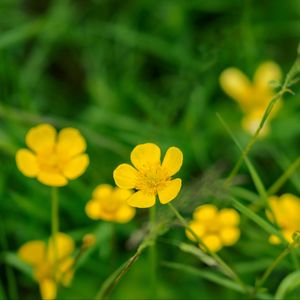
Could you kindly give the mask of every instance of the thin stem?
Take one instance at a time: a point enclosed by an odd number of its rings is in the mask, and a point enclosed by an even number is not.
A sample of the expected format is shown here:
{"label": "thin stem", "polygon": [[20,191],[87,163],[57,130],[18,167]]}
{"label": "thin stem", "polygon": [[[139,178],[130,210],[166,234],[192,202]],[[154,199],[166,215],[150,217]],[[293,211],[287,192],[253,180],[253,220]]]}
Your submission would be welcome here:
{"label": "thin stem", "polygon": [[[156,242],[154,238],[152,241],[153,244],[150,247],[150,257],[149,255],[150,268],[151,272],[150,272],[152,288],[153,298],[156,299],[157,297],[157,275],[156,277],[157,271],[157,261]],[[154,231],[156,223],[156,205],[154,205],[154,206],[150,208],[150,221],[151,231]]]}
{"label": "thin stem", "polygon": [[52,207],[51,208],[51,232],[54,250],[54,274],[56,273],[58,256],[57,239],[56,241],[57,235],[59,231],[59,206],[58,195],[58,191],[57,187],[52,187],[51,196]]}
{"label": "thin stem", "polygon": [[226,264],[221,258],[220,256],[210,250],[193,230],[185,219],[174,206],[170,203],[167,203],[174,214],[185,228],[190,232],[197,243],[201,245],[204,250],[212,257],[215,259],[215,260],[223,270],[224,273],[231,278],[235,280],[236,283],[240,285],[244,292],[247,293],[249,292],[247,288],[243,282],[231,267]]}
{"label": "thin stem", "polygon": [[262,276],[256,283],[255,287],[253,291],[252,296],[251,298],[254,299],[256,295],[260,288],[261,287],[262,287],[273,271],[280,262],[290,253],[291,249],[290,247],[293,245],[288,245],[279,255],[270,265],[266,270]]}

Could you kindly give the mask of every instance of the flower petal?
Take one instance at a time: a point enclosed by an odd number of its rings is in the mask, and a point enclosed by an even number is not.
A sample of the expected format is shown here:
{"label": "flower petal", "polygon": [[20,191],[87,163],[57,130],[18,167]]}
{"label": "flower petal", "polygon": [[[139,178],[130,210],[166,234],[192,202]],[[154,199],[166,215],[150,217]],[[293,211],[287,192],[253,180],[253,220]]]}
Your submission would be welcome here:
{"label": "flower petal", "polygon": [[132,207],[126,204],[126,205],[121,206],[119,210],[117,211],[115,221],[121,223],[126,223],[130,221],[135,215],[136,209]]}
{"label": "flower petal", "polygon": [[160,148],[156,145],[152,143],[147,143],[145,144],[141,144],[136,146],[131,153],[131,161],[136,168],[140,171],[142,171],[152,166],[155,166],[160,165],[160,160],[161,152]]}
{"label": "flower petal", "polygon": [[94,220],[97,220],[101,218],[101,206],[99,202],[99,201],[94,200],[90,200],[86,205],[85,207],[85,211],[88,217]]}
{"label": "flower petal", "polygon": [[104,199],[108,198],[112,195],[113,189],[113,187],[111,185],[107,184],[100,184],[102,185],[98,185],[94,190],[92,196],[93,199]]}
{"label": "flower petal", "polygon": [[193,214],[194,219],[205,222],[205,221],[209,221],[215,219],[217,216],[218,211],[216,206],[215,206],[211,204],[206,204],[198,207],[196,209]]}
{"label": "flower petal", "polygon": [[17,152],[16,157],[16,163],[18,168],[25,176],[30,177],[36,177],[38,173],[39,169],[36,156],[30,151],[26,149],[21,149]]}
{"label": "flower petal", "polygon": [[240,232],[239,228],[235,227],[226,227],[222,229],[221,229],[220,233],[220,237],[222,241],[223,245],[228,246],[235,244],[238,240],[240,236]]}
{"label": "flower petal", "polygon": [[251,90],[252,88],[251,83],[244,73],[242,73],[239,69],[235,68],[230,68],[226,69],[221,73],[220,78],[220,84],[223,90],[232,98],[240,104],[242,105],[246,102],[248,102],[249,95],[251,95]]}
{"label": "flower petal", "polygon": [[69,161],[64,167],[62,171],[63,171],[64,176],[65,176],[69,179],[74,179],[82,175],[85,171],[89,164],[89,158],[87,154],[84,154],[76,156]]}
{"label": "flower petal", "polygon": [[205,235],[202,240],[204,244],[205,244],[210,251],[215,252],[219,251],[222,247],[222,242],[219,236],[218,236],[214,234],[208,234],[210,235]]}
{"label": "flower petal", "polygon": [[70,255],[71,255],[75,248],[75,244],[72,238],[66,234],[60,232],[56,234],[55,239],[55,243],[53,243],[53,240],[52,236],[49,240],[48,247],[48,257],[49,261],[54,262],[56,258],[58,261],[66,258]]}
{"label": "flower petal", "polygon": [[270,84],[271,81],[280,81],[282,76],[281,70],[279,66],[275,63],[271,61],[266,61],[259,66],[255,73],[254,78],[254,82],[257,87],[261,90],[272,90],[272,86]]}
{"label": "flower petal", "polygon": [[44,241],[38,240],[34,240],[36,241],[31,241],[26,243],[20,247],[18,251],[18,255],[20,259],[29,264],[34,266],[44,261],[46,253],[46,245]]}
{"label": "flower petal", "polygon": [[219,215],[218,217],[221,224],[221,225],[226,226],[235,226],[239,225],[240,221],[240,216],[238,212],[236,210],[228,208],[225,208],[220,210]]}
{"label": "flower petal", "polygon": [[139,208],[147,208],[152,206],[155,205],[155,197],[156,196],[147,194],[142,191],[139,191],[135,193],[129,198],[128,197],[127,203],[131,206]]}
{"label": "flower petal", "polygon": [[[264,114],[264,110],[257,109],[246,114],[242,120],[242,126],[245,131],[252,135],[254,135],[258,128],[261,122],[262,118]],[[259,136],[260,138],[264,137],[269,133],[270,129],[269,122],[265,122],[264,126],[260,132]]]}
{"label": "flower petal", "polygon": [[180,169],[182,165],[183,161],[183,155],[180,149],[176,147],[170,147],[167,151],[163,161],[162,166],[165,170],[167,170],[169,176],[171,176],[177,173]]}
{"label": "flower petal", "polygon": [[[205,234],[206,230],[206,229],[203,223],[201,222],[195,221],[191,221],[193,222],[190,222],[189,226],[196,235],[201,239],[202,239]],[[186,236],[191,240],[195,242],[196,242],[195,235],[190,232],[192,231],[186,230]]]}
{"label": "flower petal", "polygon": [[56,130],[52,125],[48,124],[42,124],[35,127],[31,128],[28,132],[26,136],[26,142],[27,146],[37,153],[44,152],[51,152],[53,149],[55,144],[56,138]]}
{"label": "flower petal", "polygon": [[39,172],[37,178],[40,182],[46,185],[51,186],[63,186],[67,184],[68,182],[66,178],[62,175],[59,173],[41,172]]}
{"label": "flower petal", "polygon": [[182,185],[181,179],[178,178],[167,182],[165,188],[161,189],[163,190],[158,190],[159,201],[163,204],[165,204],[169,202],[175,198],[178,194],[181,188],[181,183]]}
{"label": "flower petal", "polygon": [[56,148],[57,153],[66,157],[70,157],[83,153],[86,149],[86,141],[78,130],[74,128],[64,128],[59,132],[58,136],[58,140]]}
{"label": "flower petal", "polygon": [[57,287],[55,281],[50,279],[43,279],[43,280],[39,282],[39,284],[41,295],[43,300],[52,300],[56,299],[57,289]]}
{"label": "flower petal", "polygon": [[116,185],[121,188],[126,189],[131,189],[135,187],[138,174],[137,170],[132,167],[131,165],[127,164],[121,164],[114,170],[113,175]]}

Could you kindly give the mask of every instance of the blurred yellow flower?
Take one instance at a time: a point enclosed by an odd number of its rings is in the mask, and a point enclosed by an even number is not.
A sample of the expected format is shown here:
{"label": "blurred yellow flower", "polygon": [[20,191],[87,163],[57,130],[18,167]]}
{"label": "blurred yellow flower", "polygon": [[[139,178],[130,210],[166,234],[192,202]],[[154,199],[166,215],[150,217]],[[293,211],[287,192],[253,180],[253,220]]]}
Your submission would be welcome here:
{"label": "blurred yellow flower", "polygon": [[[281,229],[281,232],[285,239],[290,243],[293,241],[292,236],[294,232],[300,230],[300,198],[297,197],[291,194],[284,194],[279,197],[275,196],[271,196],[269,199],[269,204],[273,212],[276,222]],[[277,244],[281,243],[280,239],[274,235],[270,235],[269,242],[273,244]],[[267,216],[270,220],[270,221],[274,222],[274,219],[270,211],[266,211]]]}
{"label": "blurred yellow flower", "polygon": [[107,184],[100,185],[93,191],[92,198],[87,204],[85,209],[88,216],[92,219],[97,220],[101,219],[107,221],[112,221],[120,223],[125,223],[130,221],[134,217],[135,213],[135,209],[127,204],[127,200],[133,193],[132,191],[128,190],[121,189],[117,187],[115,188]]}
{"label": "blurred yellow flower", "polygon": [[181,188],[181,179],[171,179],[172,176],[178,172],[182,165],[183,159],[183,154],[177,147],[170,147],[166,153],[163,161],[161,164],[161,151],[159,147],[152,143],[147,143],[136,146],[131,153],[131,161],[134,167],[128,164],[121,164],[115,169],[113,174],[116,185],[123,189],[134,189],[137,191],[128,198],[127,203],[131,206],[141,208],[146,208],[155,205],[156,195],[158,195],[159,200],[162,204],[166,204],[175,198],[178,194]]}
{"label": "blurred yellow flower", "polygon": [[[199,206],[194,212],[193,215],[193,219],[189,225],[194,232],[203,242],[210,251],[215,252],[219,251],[223,246],[230,246],[236,243],[240,236],[240,229],[238,228],[240,221],[240,216],[238,212],[234,209],[226,208],[218,210],[216,206],[209,204]],[[193,241],[195,241],[194,236],[186,229],[186,236]]]}
{"label": "blurred yellow flower", "polygon": [[89,159],[88,155],[83,153],[86,149],[86,142],[78,130],[73,128],[64,128],[57,134],[56,130],[51,124],[42,124],[30,129],[26,136],[26,143],[29,149],[20,149],[16,155],[16,161],[18,169],[26,176],[31,177],[35,177],[42,183],[49,186],[63,186],[67,184],[68,180],[77,178],[84,173],[89,163]]}
{"label": "blurred yellow flower", "polygon": [[46,300],[55,299],[56,297],[58,284],[62,284],[64,286],[68,286],[71,282],[74,272],[72,268],[75,260],[71,256],[75,247],[73,239],[69,236],[63,233],[57,233],[55,236],[55,242],[54,244],[52,238],[49,239],[48,246],[43,240],[36,240],[28,242],[21,246],[18,252],[20,259],[29,264],[33,269],[33,275],[35,279],[39,284],[42,299]]}
{"label": "blurred yellow flower", "polygon": [[[275,62],[267,61],[259,65],[254,75],[253,82],[250,81],[247,76],[238,69],[233,67],[224,70],[220,76],[220,83],[223,90],[233,99],[238,102],[245,115],[242,121],[242,126],[249,134],[254,134],[262,119],[264,113],[270,101],[275,94],[270,82],[271,81],[280,81],[282,76],[280,68]],[[273,109],[269,117],[270,118],[275,116],[281,104],[277,104]],[[267,122],[260,135],[266,135],[269,130],[269,126]]]}

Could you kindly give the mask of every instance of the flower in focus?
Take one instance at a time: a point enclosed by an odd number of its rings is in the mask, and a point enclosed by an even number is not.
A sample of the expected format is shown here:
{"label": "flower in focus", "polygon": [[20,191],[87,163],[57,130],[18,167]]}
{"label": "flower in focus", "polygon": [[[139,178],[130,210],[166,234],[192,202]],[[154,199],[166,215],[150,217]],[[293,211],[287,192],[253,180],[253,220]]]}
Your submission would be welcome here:
{"label": "flower in focus", "polygon": [[[277,224],[281,228],[281,232],[284,238],[290,243],[293,241],[293,233],[300,230],[300,198],[297,197],[291,194],[284,194],[279,197],[275,196],[271,196],[269,199],[269,205],[272,210],[273,214],[269,211],[265,211],[269,220]],[[277,244],[281,243],[280,239],[276,235],[271,235],[269,239],[270,243]]]}
{"label": "flower in focus", "polygon": [[[253,82],[250,81],[247,76],[238,69],[233,67],[224,70],[220,76],[220,83],[223,90],[233,99],[239,104],[244,113],[244,117],[242,121],[242,126],[249,134],[254,134],[258,127],[261,121],[265,111],[270,101],[275,95],[273,88],[269,85],[271,81],[279,81],[281,78],[281,72],[280,68],[275,62],[267,61],[259,65],[254,75]],[[269,117],[269,118],[273,118],[276,114],[281,103],[279,103],[273,109]],[[267,122],[261,132],[261,135],[266,135],[269,130],[269,126]]]}
{"label": "flower in focus", "polygon": [[86,212],[88,216],[92,219],[97,220],[101,219],[107,221],[112,221],[120,223],[125,223],[130,221],[134,217],[135,213],[135,209],[127,204],[127,200],[133,193],[132,191],[128,190],[121,189],[117,187],[115,188],[107,184],[104,184],[97,186],[92,195],[92,199],[87,203],[86,208]]}
{"label": "flower in focus", "polygon": [[72,268],[74,264],[74,260],[71,256],[75,248],[73,239],[69,236],[63,233],[57,233],[55,236],[55,244],[52,238],[49,239],[48,246],[43,240],[36,240],[28,242],[21,246],[18,252],[20,259],[29,264],[33,269],[33,274],[34,278],[39,284],[42,299],[47,300],[56,298],[58,284],[62,284],[64,286],[68,286],[71,282],[74,272]]}
{"label": "flower in focus", "polygon": [[[228,208],[224,208],[219,211],[216,206],[209,204],[199,206],[194,212],[193,215],[193,219],[189,225],[194,232],[203,242],[210,251],[215,252],[219,251],[223,246],[230,246],[236,243],[240,236],[240,229],[238,228],[240,221],[240,215],[236,210]],[[187,229],[186,234],[190,240],[195,241],[194,237]]]}
{"label": "flower in focus", "polygon": [[30,129],[26,135],[26,143],[29,149],[19,149],[16,155],[16,161],[18,169],[26,176],[31,177],[35,177],[42,183],[49,186],[63,186],[67,184],[69,180],[74,179],[82,175],[85,171],[89,163],[89,159],[88,155],[83,153],[86,149],[86,142],[78,130],[73,128],[64,128],[57,134],[56,130],[51,124],[42,124]]}
{"label": "flower in focus", "polygon": [[134,189],[137,191],[128,198],[127,203],[131,206],[141,208],[146,208],[155,205],[156,197],[158,195],[160,203],[165,204],[173,200],[178,194],[181,188],[181,178],[172,179],[171,177],[178,172],[181,167],[183,160],[182,152],[177,147],[170,147],[166,153],[162,163],[161,162],[161,150],[157,145],[150,143],[145,144],[141,144],[136,146],[131,153],[131,161],[133,165],[125,164],[121,164],[115,169],[113,174],[116,185],[123,189]]}

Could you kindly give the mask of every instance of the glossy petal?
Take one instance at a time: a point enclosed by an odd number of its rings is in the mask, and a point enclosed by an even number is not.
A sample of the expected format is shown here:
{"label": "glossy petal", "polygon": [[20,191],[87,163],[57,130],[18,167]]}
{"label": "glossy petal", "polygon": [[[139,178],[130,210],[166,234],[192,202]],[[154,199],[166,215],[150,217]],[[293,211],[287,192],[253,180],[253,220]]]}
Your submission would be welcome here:
{"label": "glossy petal", "polygon": [[135,215],[136,209],[128,205],[123,205],[117,212],[115,221],[121,223],[126,223],[130,221]]}
{"label": "glossy petal", "polygon": [[142,191],[139,191],[135,193],[127,200],[127,203],[131,206],[139,208],[145,208],[152,207],[155,203],[155,197],[156,196],[147,194]]}
{"label": "glossy petal", "polygon": [[193,215],[194,219],[204,222],[215,219],[217,215],[218,212],[217,207],[211,204],[207,204],[199,206],[196,210],[195,210]]}
{"label": "glossy petal", "polygon": [[26,149],[21,149],[17,152],[16,157],[16,163],[18,168],[25,176],[32,177],[36,177],[39,171],[39,169],[36,156],[30,151]]}
{"label": "glossy petal", "polygon": [[239,225],[240,221],[240,216],[238,212],[236,210],[228,208],[224,208],[219,211],[219,216],[218,216],[220,223],[224,226],[235,226]]}
{"label": "glossy petal", "polygon": [[160,160],[161,152],[160,148],[156,145],[152,143],[147,143],[145,144],[141,144],[135,147],[131,153],[131,160],[134,166],[140,171],[144,171],[154,166],[160,165]]}
{"label": "glossy petal", "polygon": [[56,282],[55,284],[54,280],[48,279],[43,279],[43,280],[39,282],[40,289],[41,295],[43,300],[52,300],[56,299],[57,289]]}
{"label": "glossy petal", "polygon": [[113,192],[112,196],[115,201],[117,201],[121,203],[127,203],[128,198],[133,194],[133,191],[129,190],[123,189],[116,187]]}
{"label": "glossy petal", "polygon": [[40,182],[46,185],[51,186],[63,186],[67,184],[68,182],[66,178],[62,175],[59,173],[40,172],[39,171],[37,178]]}
{"label": "glossy petal", "polygon": [[97,220],[101,218],[101,206],[98,201],[94,200],[90,200],[86,205],[85,207],[85,211],[88,217],[94,220]]}
{"label": "glossy petal", "polygon": [[75,248],[75,244],[72,238],[66,234],[59,232],[55,237],[55,243],[53,243],[53,239],[52,236],[49,240],[48,247],[48,257],[49,261],[54,262],[56,257],[58,261],[59,260],[63,259],[70,255],[71,255]]}
{"label": "glossy petal", "polygon": [[165,204],[171,201],[177,196],[180,191],[182,182],[181,183],[181,179],[178,178],[167,182],[166,181],[166,185],[162,190],[158,190],[158,194],[159,200],[162,204]]}
{"label": "glossy petal", "polygon": [[213,234],[209,234],[209,235],[204,236],[202,240],[203,240],[203,243],[208,247],[210,251],[215,252],[219,251],[222,247],[222,242],[219,236]]}
{"label": "glossy petal", "polygon": [[[205,234],[206,230],[205,226],[200,222],[196,221],[191,221],[193,222],[190,222],[189,226],[197,236],[201,239],[202,239]],[[195,242],[196,242],[195,235],[190,232],[192,231],[186,230],[186,236],[191,240]]]}
{"label": "glossy petal", "polygon": [[131,165],[127,164],[121,164],[114,170],[113,175],[116,185],[121,188],[126,189],[131,189],[135,187],[136,185],[137,178],[138,174],[137,170],[132,167]]}
{"label": "glossy petal", "polygon": [[[258,128],[260,124],[264,114],[264,111],[260,110],[255,110],[246,114],[242,120],[242,126],[245,131],[252,135],[254,135]],[[260,133],[259,137],[262,138],[266,136],[269,133],[270,129],[269,122],[266,122]]]}
{"label": "glossy petal", "polygon": [[228,68],[222,72],[220,78],[220,82],[221,86],[223,89],[228,95],[239,103],[243,105],[244,102],[247,102],[248,99],[252,88],[251,83],[247,77],[241,71],[236,68]]}
{"label": "glossy petal", "polygon": [[280,68],[276,63],[270,61],[266,61],[268,62],[265,62],[260,65],[255,73],[254,80],[255,85],[259,88],[262,89],[271,90],[272,88],[271,84],[269,83],[272,81],[280,81],[282,76]]}
{"label": "glossy petal", "polygon": [[180,169],[182,165],[183,161],[183,155],[180,149],[176,147],[170,147],[167,151],[162,164],[163,170],[164,168],[167,172],[169,176],[171,176],[177,173]]}
{"label": "glossy petal", "polygon": [[225,227],[220,231],[220,235],[223,245],[228,246],[235,244],[238,240],[240,236],[240,232],[239,228],[235,227]]}
{"label": "glossy petal", "polygon": [[56,147],[57,153],[62,155],[66,157],[70,157],[83,153],[86,149],[86,144],[85,140],[78,130],[74,128],[63,128],[59,133],[58,138],[58,142]]}
{"label": "glossy petal", "polygon": [[65,176],[69,179],[74,179],[82,175],[85,171],[89,164],[89,158],[87,154],[84,154],[73,157],[64,167],[63,170],[64,177]]}
{"label": "glossy petal", "polygon": [[111,185],[107,184],[100,184],[102,185],[98,185],[94,190],[92,196],[95,199],[104,199],[110,197],[111,197],[113,191],[113,187]]}
{"label": "glossy petal", "polygon": [[48,124],[42,124],[35,127],[31,128],[28,132],[26,136],[26,142],[27,146],[37,153],[44,152],[48,152],[53,150],[56,140],[56,130],[52,125]]}
{"label": "glossy petal", "polygon": [[26,243],[22,246],[20,248],[18,252],[20,259],[29,264],[34,266],[44,261],[46,254],[46,245],[44,241],[38,240],[34,240],[36,241],[31,241]]}

